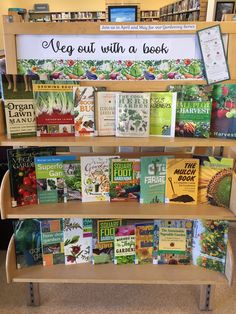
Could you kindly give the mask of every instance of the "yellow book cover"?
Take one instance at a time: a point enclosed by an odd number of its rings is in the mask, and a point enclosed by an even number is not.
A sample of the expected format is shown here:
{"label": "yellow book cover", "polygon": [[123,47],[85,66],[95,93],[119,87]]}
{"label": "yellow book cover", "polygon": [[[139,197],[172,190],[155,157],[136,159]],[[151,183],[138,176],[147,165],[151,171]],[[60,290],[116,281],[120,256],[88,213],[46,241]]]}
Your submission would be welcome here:
{"label": "yellow book cover", "polygon": [[166,178],[166,190],[165,201],[166,203],[187,204],[197,204],[198,188],[199,166],[199,159],[167,159]]}

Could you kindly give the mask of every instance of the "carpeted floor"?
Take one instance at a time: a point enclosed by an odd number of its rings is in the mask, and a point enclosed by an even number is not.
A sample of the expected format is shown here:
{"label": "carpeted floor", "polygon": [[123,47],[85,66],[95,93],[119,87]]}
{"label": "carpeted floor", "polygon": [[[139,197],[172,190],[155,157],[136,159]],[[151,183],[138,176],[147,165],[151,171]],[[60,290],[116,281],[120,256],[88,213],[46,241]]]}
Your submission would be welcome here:
{"label": "carpeted floor", "polygon": [[[131,314],[137,313],[148,314],[198,314],[203,312],[198,310],[199,292],[199,287],[195,286],[142,285],[99,285],[85,284],[81,285],[71,284],[40,284],[41,303],[41,307],[27,307],[26,302],[26,285],[17,283],[8,285],[6,284],[5,269],[5,252],[0,252],[0,313],[18,314],[33,313],[55,313],[60,314],[65,313],[94,314],[108,314],[112,313]],[[213,314],[236,314],[236,281],[232,287],[224,286],[216,288],[214,308]],[[236,252],[236,228],[232,228],[231,239],[234,240],[234,252]]]}

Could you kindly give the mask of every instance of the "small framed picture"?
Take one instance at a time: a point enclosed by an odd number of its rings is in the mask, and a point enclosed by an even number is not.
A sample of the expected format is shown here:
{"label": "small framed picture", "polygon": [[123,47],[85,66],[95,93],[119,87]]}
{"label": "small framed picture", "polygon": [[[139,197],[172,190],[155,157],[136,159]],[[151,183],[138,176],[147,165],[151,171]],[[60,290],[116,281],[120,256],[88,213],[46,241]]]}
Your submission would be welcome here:
{"label": "small framed picture", "polygon": [[231,2],[217,2],[216,5],[215,17],[215,21],[221,21],[224,14],[232,14],[234,13],[234,9],[235,3],[234,1],[229,1]]}

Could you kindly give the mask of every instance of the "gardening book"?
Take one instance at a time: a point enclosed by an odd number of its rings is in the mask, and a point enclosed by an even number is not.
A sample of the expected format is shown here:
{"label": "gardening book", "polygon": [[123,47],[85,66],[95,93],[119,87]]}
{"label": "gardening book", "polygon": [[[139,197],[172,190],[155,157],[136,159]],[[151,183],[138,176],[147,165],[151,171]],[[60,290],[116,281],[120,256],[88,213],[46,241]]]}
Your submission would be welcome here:
{"label": "gardening book", "polygon": [[39,265],[43,263],[42,260],[41,234],[40,231],[40,221],[36,219],[28,219],[22,220],[17,221],[14,230],[14,237],[16,256],[16,263],[18,269],[30,266]]}
{"label": "gardening book", "polygon": [[55,155],[56,151],[55,147],[38,147],[36,148],[7,149],[8,162],[11,190],[11,199],[12,207],[22,206],[27,205],[33,204],[37,204],[37,190],[35,169],[34,156],[46,156]]}
{"label": "gardening book", "polygon": [[72,161],[65,160],[63,163],[64,184],[64,202],[66,202],[74,200],[80,200],[82,199],[81,186],[81,169],[80,160],[70,160]]}
{"label": "gardening book", "polygon": [[[91,261],[92,255],[92,233],[88,234],[87,230],[88,230],[90,224],[90,229],[92,229],[92,219],[72,218],[64,218],[64,244],[65,264],[67,265],[83,263],[87,263]],[[85,227],[84,226],[84,220],[86,220]]]}
{"label": "gardening book", "polygon": [[138,202],[140,197],[140,159],[111,159],[110,164],[110,201],[129,201],[127,202],[133,201]]}
{"label": "gardening book", "polygon": [[199,266],[212,270],[217,271],[224,273],[225,269],[227,251],[228,233],[228,229],[229,225],[228,221],[220,220],[194,220],[193,239],[193,245],[192,252],[193,264]]}
{"label": "gardening book", "polygon": [[110,199],[109,192],[110,188],[109,183],[109,169],[110,159],[115,157],[113,156],[88,156],[86,157],[81,157],[81,166],[82,188],[82,202],[90,202],[109,201]]}
{"label": "gardening book", "polygon": [[148,204],[155,203],[165,203],[165,196],[166,174],[166,160],[169,158],[173,158],[173,156],[154,156],[152,157],[141,157],[141,169],[140,188],[141,192],[140,199],[140,203],[144,203]]}
{"label": "gardening book", "polygon": [[66,160],[70,161],[76,159],[76,156],[70,155],[72,156],[66,155],[62,156],[55,156],[35,157],[35,166],[37,185],[38,204],[51,203],[57,203],[64,202],[64,181],[63,162]]}
{"label": "gardening book", "polygon": [[116,112],[115,114],[116,108],[116,98],[117,92],[103,92],[99,91],[101,92],[96,92],[95,101],[95,110],[96,132],[98,136],[114,136],[115,134],[115,122]]}
{"label": "gardening book", "polygon": [[122,223],[121,219],[102,219],[104,220],[93,219],[93,256],[92,260],[93,264],[100,264],[109,263],[113,262],[114,258],[114,243],[115,231],[121,224]]}
{"label": "gardening book", "polygon": [[198,204],[210,204],[216,206],[220,206],[224,207],[229,208],[230,200],[232,179],[234,162],[232,158],[219,157],[203,156],[194,155],[194,159],[195,158],[199,159],[200,163],[199,179],[198,190]]}
{"label": "gardening book", "polygon": [[62,219],[44,219],[42,220],[41,221],[41,239],[42,245],[43,265],[46,266],[51,266],[57,264],[65,264],[64,247],[63,221]]}
{"label": "gardening book", "polygon": [[174,265],[179,264],[186,265],[191,263],[192,249],[193,221],[187,220],[154,220],[154,233],[153,248],[154,246],[153,255],[153,264],[172,264]]}
{"label": "gardening book", "polygon": [[135,263],[138,264],[145,264],[152,263],[153,261],[153,233],[154,227],[153,222],[151,223],[146,223],[136,224],[135,228],[136,240],[136,252]]}
{"label": "gardening book", "polygon": [[199,169],[199,160],[195,159],[179,159],[174,158],[172,159],[167,159],[166,178],[165,203],[182,204],[190,205],[197,204],[198,187]]}
{"label": "gardening book", "polygon": [[123,264],[134,264],[135,262],[135,249],[136,243],[135,230],[135,226],[133,225],[128,225],[124,226],[120,226],[115,229],[114,250],[114,264],[120,265]]}
{"label": "gardening book", "polygon": [[121,137],[149,137],[150,110],[150,93],[118,93],[116,97],[116,136]]}
{"label": "gardening book", "polygon": [[151,92],[150,111],[150,135],[165,137],[174,137],[175,129],[176,106],[176,102],[177,94],[173,92]]}
{"label": "gardening book", "polygon": [[50,81],[33,81],[33,93],[35,101],[36,118],[37,128],[37,135],[42,137],[59,136],[74,136],[74,108],[73,87],[78,85],[80,81],[69,81],[54,80]]}
{"label": "gardening book", "polygon": [[175,136],[180,137],[189,137],[208,138],[210,133],[211,113],[212,105],[212,101],[177,101],[176,117]]}
{"label": "gardening book", "polygon": [[192,85],[175,85],[169,86],[168,90],[172,92],[176,92],[177,94],[177,101],[197,101],[195,102],[202,101],[210,101],[212,97],[212,86],[202,85],[194,85],[190,84]]}

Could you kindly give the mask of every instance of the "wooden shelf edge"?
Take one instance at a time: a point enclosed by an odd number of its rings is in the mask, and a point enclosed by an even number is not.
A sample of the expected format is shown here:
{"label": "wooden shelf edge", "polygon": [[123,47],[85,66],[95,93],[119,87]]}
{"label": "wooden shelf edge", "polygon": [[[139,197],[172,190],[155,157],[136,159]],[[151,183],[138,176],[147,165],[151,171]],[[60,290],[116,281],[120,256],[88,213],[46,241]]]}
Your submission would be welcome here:
{"label": "wooden shelf edge", "polygon": [[16,259],[15,250],[14,235],[13,235],[10,240],[7,251],[6,260],[6,273],[7,283],[9,283],[13,282],[13,277],[14,279],[17,270],[16,267]]}
{"label": "wooden shelf edge", "polygon": [[225,273],[226,277],[228,281],[229,286],[232,286],[233,282],[234,269],[235,263],[234,259],[234,255],[232,247],[231,241],[228,241],[227,250],[226,260]]}
{"label": "wooden shelf edge", "polygon": [[11,197],[9,193],[10,189],[9,171],[9,169],[4,175],[4,176],[1,183],[0,192],[0,207],[1,219],[6,219],[7,217],[7,213],[6,211],[9,206],[9,204],[11,201]]}

